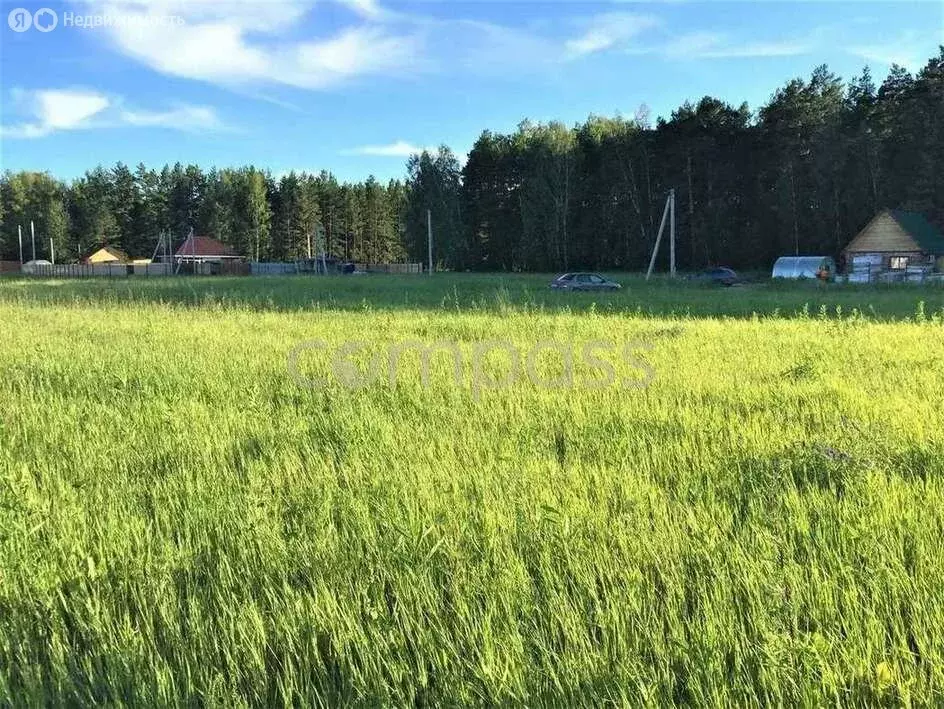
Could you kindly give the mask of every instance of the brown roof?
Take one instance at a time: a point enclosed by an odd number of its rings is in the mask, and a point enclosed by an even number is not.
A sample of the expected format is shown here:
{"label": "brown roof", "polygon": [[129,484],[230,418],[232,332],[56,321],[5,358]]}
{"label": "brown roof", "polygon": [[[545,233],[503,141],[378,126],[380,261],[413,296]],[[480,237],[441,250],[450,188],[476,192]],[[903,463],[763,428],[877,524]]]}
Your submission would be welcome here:
{"label": "brown roof", "polygon": [[190,256],[205,257],[237,257],[238,255],[233,249],[223,244],[214,238],[206,236],[192,236],[187,239],[176,252],[175,256],[182,257]]}

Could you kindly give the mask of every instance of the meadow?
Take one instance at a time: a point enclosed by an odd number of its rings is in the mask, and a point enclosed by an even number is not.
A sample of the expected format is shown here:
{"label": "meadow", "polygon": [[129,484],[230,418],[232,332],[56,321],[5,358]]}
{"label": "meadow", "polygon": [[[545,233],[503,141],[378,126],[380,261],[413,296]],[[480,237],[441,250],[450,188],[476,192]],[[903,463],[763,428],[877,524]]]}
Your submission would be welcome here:
{"label": "meadow", "polygon": [[[944,693],[944,288],[760,283],[729,289],[627,277],[619,294],[552,294],[545,276],[440,275],[425,277],[272,278],[51,281],[0,278],[0,706],[325,706],[941,706]],[[567,366],[564,355],[536,358],[542,378],[503,378],[512,364],[497,350],[472,365],[483,341],[529,353],[548,341],[580,350],[588,342],[609,342],[614,382],[600,382],[580,359],[566,385],[547,385]],[[367,372],[373,357],[395,343],[453,343],[463,358],[458,373],[448,356],[433,355],[424,379],[421,356],[407,353],[396,376],[351,387],[331,372],[330,354],[356,341],[349,365]],[[305,352],[293,377],[290,354],[311,341],[320,345]],[[624,343],[633,343],[633,359],[618,356]]]}

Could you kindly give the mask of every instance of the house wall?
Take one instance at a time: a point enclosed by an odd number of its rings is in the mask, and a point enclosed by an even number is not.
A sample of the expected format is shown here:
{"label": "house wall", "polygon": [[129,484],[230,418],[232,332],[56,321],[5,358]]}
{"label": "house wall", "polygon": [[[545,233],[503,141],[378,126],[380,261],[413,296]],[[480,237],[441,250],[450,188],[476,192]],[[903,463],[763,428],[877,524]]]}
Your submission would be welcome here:
{"label": "house wall", "polygon": [[[891,270],[891,259],[898,257],[908,257],[908,267],[918,267],[933,268],[935,263],[934,258],[919,251],[870,252],[855,252],[847,251],[845,267],[847,271],[853,270],[856,258],[863,262],[866,258],[874,263],[873,270]],[[864,269],[865,265],[855,265],[859,268]]]}

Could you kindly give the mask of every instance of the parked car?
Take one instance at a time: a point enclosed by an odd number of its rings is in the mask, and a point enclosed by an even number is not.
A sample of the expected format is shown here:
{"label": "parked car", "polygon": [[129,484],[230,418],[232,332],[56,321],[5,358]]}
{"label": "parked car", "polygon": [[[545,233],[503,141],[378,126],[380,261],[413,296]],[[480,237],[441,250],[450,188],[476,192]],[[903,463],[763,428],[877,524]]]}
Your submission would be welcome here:
{"label": "parked car", "polygon": [[735,271],[726,267],[717,267],[701,272],[695,276],[696,280],[707,283],[713,283],[725,286],[731,286],[741,281]]}
{"label": "parked car", "polygon": [[551,289],[574,291],[613,291],[618,290],[622,287],[619,283],[607,279],[595,273],[568,273],[558,276],[550,285]]}

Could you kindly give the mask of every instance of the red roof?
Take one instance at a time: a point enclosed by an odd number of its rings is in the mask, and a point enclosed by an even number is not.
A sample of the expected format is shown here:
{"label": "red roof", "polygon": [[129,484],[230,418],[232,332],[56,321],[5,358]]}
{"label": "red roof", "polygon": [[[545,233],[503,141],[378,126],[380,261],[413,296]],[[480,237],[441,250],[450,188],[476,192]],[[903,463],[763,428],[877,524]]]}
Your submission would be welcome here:
{"label": "red roof", "polygon": [[175,256],[182,257],[192,256],[201,257],[237,257],[238,255],[233,249],[223,244],[217,240],[207,236],[194,236],[188,238],[176,252]]}

